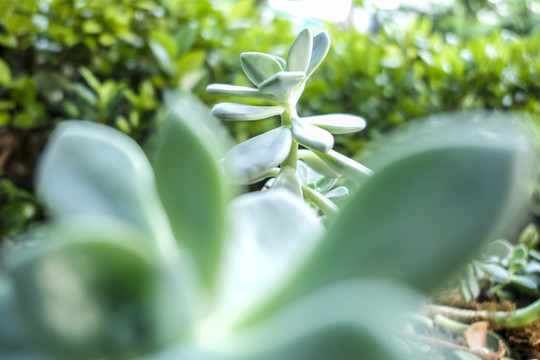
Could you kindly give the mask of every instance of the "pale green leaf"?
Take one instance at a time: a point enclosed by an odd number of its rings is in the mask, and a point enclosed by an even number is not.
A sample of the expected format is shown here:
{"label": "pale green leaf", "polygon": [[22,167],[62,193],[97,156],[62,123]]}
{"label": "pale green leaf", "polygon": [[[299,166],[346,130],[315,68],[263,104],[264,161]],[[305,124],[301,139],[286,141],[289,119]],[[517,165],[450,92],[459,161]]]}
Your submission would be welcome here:
{"label": "pale green leaf", "polygon": [[[40,242],[24,251],[10,253],[10,272],[15,282],[15,300],[30,336],[42,348],[46,348],[53,358],[98,358],[106,354],[129,355],[136,351],[141,352],[163,346],[184,336],[192,321],[193,310],[187,302],[186,280],[182,278],[180,263],[165,262],[156,250],[145,238],[146,234],[109,218],[85,217],[67,219],[63,222],[39,229]],[[26,241],[35,241],[32,233],[25,235]]]}
{"label": "pale green leaf", "polygon": [[329,50],[330,46],[330,40],[327,30],[314,36],[313,41],[313,46],[312,53],[310,61],[308,68],[306,72],[306,77],[310,77],[312,74],[323,61],[327,54]]}
{"label": "pale green leaf", "polygon": [[306,122],[324,129],[328,131],[333,134],[343,134],[360,131],[366,127],[366,121],[362,117],[346,114],[329,114],[323,115],[309,117],[305,117],[300,119],[301,122]]}
{"label": "pale green leaf", "polygon": [[310,168],[322,175],[332,178],[337,178],[342,177],[340,173],[334,170],[323,161],[316,155],[312,151],[303,149],[298,149],[298,158],[303,160],[307,164],[308,164]]}
{"label": "pale green leaf", "polygon": [[310,62],[313,43],[313,38],[310,30],[307,28],[302,31],[298,35],[293,42],[290,47],[287,55],[286,66],[288,71],[295,71],[306,72]]}
{"label": "pale green leaf", "polygon": [[[460,122],[450,118],[438,127],[430,123],[420,126],[413,124],[413,131],[408,138],[409,147],[394,153],[391,161],[384,159],[372,163],[377,171],[353,193],[336,218],[329,226],[325,237],[303,266],[274,298],[270,298],[252,317],[251,322],[274,311],[292,300],[334,282],[357,277],[393,278],[426,293],[440,287],[499,231],[511,227],[529,200],[536,159],[536,150],[526,132],[515,123],[497,124],[490,121],[478,122]],[[394,132],[391,137],[402,135]]]}
{"label": "pale green leaf", "polygon": [[314,212],[298,197],[283,189],[250,193],[241,196],[232,201],[228,208],[229,222],[224,258],[220,273],[220,303],[230,312],[230,305],[241,311],[246,304],[254,302],[279,283],[291,270],[302,256],[312,249],[322,232],[322,228]]}
{"label": "pale green leaf", "polygon": [[37,170],[37,190],[40,198],[53,215],[60,216],[83,214],[94,215],[105,215],[120,219],[142,230],[161,244],[163,252],[171,252],[172,241],[170,227],[157,193],[152,169],[143,151],[131,138],[114,129],[100,124],[74,120],[62,122],[54,131],[43,154]]}
{"label": "pale green leaf", "polygon": [[297,142],[309,148],[314,149],[321,152],[326,153],[331,150],[334,144],[334,139],[332,135],[327,131],[321,128],[299,121],[292,121],[292,128],[293,136]]}
{"label": "pale green leaf", "polygon": [[225,84],[210,84],[205,90],[210,94],[220,95],[227,96],[244,97],[264,99],[272,101],[277,101],[274,97],[270,95],[262,94],[258,89],[242,86],[231,85]]}
{"label": "pale green leaf", "polygon": [[402,326],[404,313],[415,309],[419,302],[419,296],[402,284],[385,281],[363,279],[346,281],[331,285],[286,305],[273,315],[252,326],[246,327],[238,336],[227,339],[228,344],[239,353],[234,357],[240,359],[281,360],[375,359],[394,360],[410,359],[398,349],[395,330]]}
{"label": "pale green leaf", "polygon": [[288,165],[282,167],[271,187],[271,190],[286,189],[300,198],[302,197],[302,189],[300,181],[295,169]]}
{"label": "pale green leaf", "polygon": [[257,52],[246,52],[241,54],[241,65],[244,72],[250,81],[257,86],[262,82],[268,78],[281,71],[283,71],[279,61],[273,56]]}
{"label": "pale green leaf", "polygon": [[278,62],[280,65],[283,71],[284,70],[286,69],[286,62],[283,58],[276,56],[273,57],[278,61]]}
{"label": "pale green leaf", "polygon": [[316,155],[327,165],[333,170],[348,178],[352,180],[361,181],[365,179],[367,175],[368,176],[373,174],[373,171],[359,163],[333,150],[328,151],[327,153],[323,153],[314,149],[311,149],[315,155]]}
{"label": "pale green leaf", "polygon": [[503,283],[508,283],[510,280],[510,275],[506,269],[502,266],[497,264],[483,263],[478,263],[482,270],[489,274],[492,278],[498,282]]}
{"label": "pale green leaf", "polygon": [[235,146],[225,155],[224,168],[233,181],[243,183],[248,183],[253,179],[258,178],[269,170],[277,166],[283,162],[289,153],[292,142],[292,136],[290,128],[284,127],[280,127],[275,129],[254,137]]}
{"label": "pale green leaf", "polygon": [[281,101],[290,101],[290,100],[294,94],[295,96],[305,77],[305,73],[301,72],[289,72],[281,71],[272,76],[259,84],[258,88],[262,93],[273,96]]}
{"label": "pale green leaf", "polygon": [[273,116],[280,115],[285,109],[281,106],[261,106],[232,103],[225,102],[215,105],[211,111],[211,115],[222,120],[233,121],[248,121],[265,119]]}
{"label": "pale green leaf", "polygon": [[176,93],[175,97],[167,96],[167,106],[169,110],[165,122],[159,131],[152,160],[155,171],[157,189],[177,241],[188,249],[195,260],[202,281],[209,290],[213,288],[221,250],[224,231],[226,192],[223,179],[215,160],[219,156],[214,149],[209,147],[205,130],[201,128],[205,124],[218,128],[216,121],[208,116],[208,110],[193,97]]}
{"label": "pale green leaf", "polygon": [[349,195],[349,191],[347,187],[343,186],[339,186],[331,190],[325,194],[326,197],[335,201],[343,200],[347,198]]}

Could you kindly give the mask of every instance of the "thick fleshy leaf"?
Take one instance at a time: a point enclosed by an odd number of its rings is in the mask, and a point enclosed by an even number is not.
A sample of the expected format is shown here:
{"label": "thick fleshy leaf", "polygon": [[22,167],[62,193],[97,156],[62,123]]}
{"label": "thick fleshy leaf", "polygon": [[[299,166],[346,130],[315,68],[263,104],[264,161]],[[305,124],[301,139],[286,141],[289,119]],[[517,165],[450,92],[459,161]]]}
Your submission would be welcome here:
{"label": "thick fleshy leaf", "polygon": [[242,69],[250,81],[257,86],[266,79],[283,70],[279,61],[273,56],[258,52],[245,52],[240,55]]}
{"label": "thick fleshy leaf", "polygon": [[170,227],[156,190],[152,168],[141,148],[125,134],[104,125],[89,122],[72,120],[63,122],[53,132],[39,164],[37,178],[37,187],[40,197],[49,210],[56,216],[84,214],[106,215],[121,219],[153,236],[163,248],[164,252],[174,252]]}
{"label": "thick fleshy leaf", "polygon": [[362,117],[346,114],[328,114],[326,115],[322,115],[309,117],[305,117],[300,119],[301,122],[306,122],[324,129],[328,131],[333,134],[343,134],[355,132],[359,131],[365,128],[367,122]]}
{"label": "thick fleshy leaf", "polygon": [[[228,209],[229,217],[229,230],[226,243],[225,256],[220,273],[221,304],[234,307],[241,311],[246,304],[253,302],[276,286],[284,276],[288,274],[301,257],[314,247],[322,232],[322,228],[314,212],[298,197],[281,188],[271,191],[250,193],[241,196],[232,201]],[[230,309],[224,311],[229,313]]]}
{"label": "thick fleshy leaf", "polygon": [[243,86],[230,85],[226,84],[210,84],[205,90],[210,94],[239,97],[244,97],[264,99],[272,101],[276,101],[276,99],[269,95],[263,94],[257,89]]}
{"label": "thick fleshy leaf", "polygon": [[289,191],[295,195],[301,198],[302,196],[302,187],[298,176],[295,169],[290,166],[285,165],[281,169],[271,187],[272,190],[285,189]]}
{"label": "thick fleshy leaf", "polygon": [[326,197],[335,201],[338,201],[346,199],[349,195],[349,191],[347,187],[343,186],[339,186],[331,190],[327,193],[325,195]]}
{"label": "thick fleshy leaf", "polygon": [[307,123],[304,123],[300,121],[292,121],[292,128],[293,136],[297,142],[309,148],[314,149],[321,152],[326,153],[331,150],[334,144],[334,139],[331,133],[325,130]]}
{"label": "thick fleshy leaf", "polygon": [[[114,355],[120,357],[162,346],[185,335],[191,324],[193,310],[186,297],[185,280],[181,278],[180,263],[163,262],[162,258],[145,239],[147,235],[108,218],[82,217],[40,229],[41,241],[34,247],[10,253],[8,266],[15,283],[15,302],[33,341],[54,358],[88,359]],[[27,234],[27,240],[33,240],[32,234]]]}
{"label": "thick fleshy leaf", "polygon": [[331,150],[326,153],[320,152],[315,149],[311,149],[315,155],[316,155],[327,165],[333,170],[350,179],[356,181],[360,181],[365,180],[366,176],[369,176],[373,174],[372,170],[357,162],[333,150]]}
{"label": "thick fleshy leaf", "polygon": [[232,181],[240,183],[249,183],[254,179],[260,178],[265,173],[283,162],[289,153],[292,142],[292,134],[290,128],[286,127],[279,127],[243,142],[235,146],[226,154],[224,162],[224,168],[226,172],[230,177]]}
{"label": "thick fleshy leaf", "polygon": [[[486,241],[501,235],[500,229],[513,228],[513,222],[528,202],[535,166],[536,152],[527,134],[514,124],[495,124],[490,121],[480,122],[447,121],[444,126],[435,126],[431,123],[413,127],[414,131],[403,142],[410,145],[387,157],[373,162],[376,171],[350,198],[329,228],[320,245],[283,290],[260,309],[259,316],[274,311],[293,299],[334,282],[355,277],[393,278],[422,291],[427,292],[439,287],[478,251]],[[392,136],[402,136],[399,132]]]}
{"label": "thick fleshy leaf", "polygon": [[283,113],[284,109],[282,106],[260,106],[231,103],[219,103],[212,108],[211,115],[222,120],[235,121],[248,121],[264,119]]}
{"label": "thick fleshy leaf", "polygon": [[297,71],[306,72],[307,69],[310,62],[313,42],[313,38],[310,30],[307,28],[300,32],[291,45],[288,52],[287,57],[286,65],[288,71]]}
{"label": "thick fleshy leaf", "polygon": [[329,50],[330,46],[330,40],[327,30],[314,36],[313,41],[313,47],[310,62],[306,73],[306,77],[312,76],[312,74],[322,62],[326,56]]}
{"label": "thick fleshy leaf", "polygon": [[401,284],[391,282],[367,280],[354,280],[334,284],[285,306],[274,315],[253,326],[246,328],[237,336],[227,340],[228,351],[240,353],[234,358],[243,359],[274,360],[318,360],[339,359],[345,360],[368,359],[400,360],[409,358],[401,353],[396,345],[394,331],[402,326],[404,314],[418,307],[419,296]]}
{"label": "thick fleshy leaf", "polygon": [[273,57],[278,61],[278,62],[280,65],[283,71],[284,70],[286,69],[286,62],[283,58],[276,56]]}
{"label": "thick fleshy leaf", "polygon": [[23,320],[18,310],[15,297],[15,290],[12,278],[0,271],[0,317],[3,321],[0,321],[0,359],[9,360],[47,360],[46,356],[39,353],[39,350],[32,344],[24,326]]}
{"label": "thick fleshy leaf", "polygon": [[289,101],[292,96],[296,94],[299,86],[305,78],[305,73],[301,72],[289,72],[281,71],[259,84],[259,89],[262,93],[274,96],[281,101]]}
{"label": "thick fleshy leaf", "polygon": [[332,178],[337,178],[341,177],[341,174],[330,167],[324,162],[316,155],[312,151],[303,149],[298,149],[298,158],[303,160],[307,164],[308,164],[310,168],[319,173],[325,176]]}
{"label": "thick fleshy leaf", "polygon": [[208,116],[208,109],[196,98],[186,94],[175,93],[166,97],[166,105],[169,111],[157,136],[152,161],[155,171],[157,189],[166,212],[177,242],[189,250],[198,267],[200,279],[207,288],[213,288],[224,233],[226,193],[233,189],[225,189],[223,176],[217,165],[215,160],[219,155],[215,147],[224,147],[223,142],[219,144],[219,138],[212,141],[212,147],[208,146],[208,130],[204,129],[205,124],[212,130],[218,129],[221,124]]}

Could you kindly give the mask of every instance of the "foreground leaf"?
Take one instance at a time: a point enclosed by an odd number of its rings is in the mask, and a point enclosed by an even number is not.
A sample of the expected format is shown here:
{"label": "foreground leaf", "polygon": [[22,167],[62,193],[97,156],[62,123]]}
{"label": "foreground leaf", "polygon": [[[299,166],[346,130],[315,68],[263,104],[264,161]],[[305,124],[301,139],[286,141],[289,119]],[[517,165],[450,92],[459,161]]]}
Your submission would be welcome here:
{"label": "foreground leaf", "polygon": [[536,154],[531,141],[517,125],[498,125],[487,121],[483,123],[467,122],[446,122],[447,126],[432,127],[430,123],[415,130],[406,141],[411,146],[398,153],[394,151],[390,160],[383,158],[377,170],[350,198],[332,224],[320,245],[299,271],[276,297],[264,304],[252,320],[265,316],[291,300],[336,281],[358,277],[393,278],[427,293],[440,286],[475,254],[487,240],[492,239],[501,226],[508,227],[528,200],[535,166]]}
{"label": "foreground leaf", "polygon": [[290,270],[292,266],[314,246],[323,230],[314,212],[304,204],[300,197],[294,196],[288,191],[281,189],[275,189],[270,191],[245,194],[235,199],[228,207],[229,219],[229,230],[226,243],[226,250],[219,281],[221,292],[222,304],[232,305],[241,310],[246,303],[251,303],[277,285]]}
{"label": "foreground leaf", "polygon": [[268,360],[278,359],[283,360],[321,360],[336,359],[345,360],[368,359],[401,360],[409,358],[400,352],[395,342],[394,330],[401,326],[403,313],[417,308],[419,296],[401,284],[383,281],[363,280],[353,280],[333,284],[300,299],[280,309],[277,313],[254,326],[243,329],[238,336],[227,340],[228,347],[235,347],[239,354],[235,358],[245,360],[249,359]]}
{"label": "foreground leaf", "polygon": [[[81,217],[39,229],[46,237],[36,246],[10,254],[9,269],[15,284],[15,297],[19,313],[23,317],[32,340],[52,358],[67,358],[88,359],[114,355],[120,357],[161,346],[182,337],[191,323],[192,309],[188,305],[185,289],[186,281],[179,276],[181,269],[171,263],[164,263],[161,258],[138,231],[107,218]],[[29,239],[34,239],[31,233]]]}
{"label": "foreground leaf", "polygon": [[142,150],[134,141],[124,134],[107,126],[83,121],[65,121],[57,127],[50,139],[42,157],[37,176],[37,189],[41,199],[50,211],[56,216],[84,214],[106,215],[120,219],[144,231],[162,244],[164,252],[171,252],[171,235],[170,228],[156,190],[152,168]]}
{"label": "foreground leaf", "polygon": [[220,154],[213,148],[226,145],[213,140],[213,147],[208,147],[207,132],[203,127],[204,123],[213,128],[219,128],[218,122],[208,116],[207,108],[201,105],[196,98],[178,93],[173,96],[168,96],[166,104],[169,109],[165,121],[158,134],[152,161],[155,169],[157,187],[161,200],[166,211],[177,242],[189,250],[198,267],[200,279],[207,289],[213,288],[223,240],[225,220],[225,204],[227,200],[223,177],[216,164],[215,160]]}

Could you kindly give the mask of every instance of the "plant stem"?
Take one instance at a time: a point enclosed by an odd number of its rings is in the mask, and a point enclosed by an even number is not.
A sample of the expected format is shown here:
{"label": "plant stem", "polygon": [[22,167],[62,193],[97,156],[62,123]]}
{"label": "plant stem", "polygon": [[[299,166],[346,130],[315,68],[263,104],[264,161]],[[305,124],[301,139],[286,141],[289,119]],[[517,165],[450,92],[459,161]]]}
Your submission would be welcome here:
{"label": "plant stem", "polygon": [[[289,166],[295,169],[297,168],[298,148],[298,142],[293,138],[288,156],[282,163],[282,168]],[[281,116],[281,122],[282,126],[291,126],[293,120],[299,118],[296,112],[295,105],[291,104],[283,104],[285,110]]]}
{"label": "plant stem", "polygon": [[328,216],[332,216],[337,214],[338,210],[337,206],[330,200],[323,195],[319,193],[313,189],[302,184],[302,192],[305,198],[311,200],[314,204],[318,206],[323,213]]}
{"label": "plant stem", "polygon": [[474,319],[482,318],[491,321],[496,324],[506,328],[511,328],[525,326],[539,319],[540,319],[540,299],[528,306],[511,312],[501,311],[494,312],[460,309],[447,306],[435,305],[430,305],[426,307],[427,311],[434,314],[443,314],[446,316],[462,321],[471,321]]}

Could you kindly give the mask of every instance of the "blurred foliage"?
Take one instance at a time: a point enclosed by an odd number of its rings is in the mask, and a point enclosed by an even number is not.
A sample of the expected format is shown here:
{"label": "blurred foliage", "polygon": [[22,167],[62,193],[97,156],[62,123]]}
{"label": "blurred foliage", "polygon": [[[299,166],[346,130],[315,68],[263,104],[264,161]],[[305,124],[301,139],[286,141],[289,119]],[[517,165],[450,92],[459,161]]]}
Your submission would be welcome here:
{"label": "blurred foliage", "polygon": [[[17,136],[17,145],[0,145],[0,175],[10,180],[16,187],[32,193],[33,166],[44,142],[53,126],[60,121],[72,118],[84,119],[112,125],[140,142],[152,133],[156,110],[166,88],[180,88],[193,92],[210,106],[224,98],[206,94],[205,87],[211,82],[250,85],[241,72],[239,53],[246,51],[259,51],[282,56],[300,28],[291,21],[276,15],[258,0],[219,1],[207,0],[8,0],[0,2],[0,126]],[[518,27],[501,24],[509,17],[499,16],[499,25],[491,27],[478,16],[486,6],[503,15],[507,0],[494,3],[468,0],[455,5],[465,7],[467,14],[476,14],[474,27],[482,30],[463,33],[458,24],[463,18],[449,16],[461,14],[456,9],[436,16],[415,14],[409,19],[407,28],[398,28],[390,22],[383,22],[371,33],[361,33],[346,24],[320,24],[330,33],[332,47],[324,65],[315,72],[297,108],[301,116],[328,113],[350,113],[365,117],[369,124],[365,133],[340,137],[335,149],[350,155],[360,149],[366,141],[391,128],[415,118],[443,111],[480,108],[523,111],[535,114],[540,110],[540,30],[532,29],[531,14],[521,18],[525,25]],[[238,142],[274,127],[274,118],[262,121],[228,124]],[[1,196],[0,211],[10,204],[11,197]],[[512,7],[512,14],[520,14],[517,4]],[[0,238],[10,234],[1,227]],[[518,1],[526,4],[530,10],[532,2]],[[31,152],[22,146],[35,146]]]}

